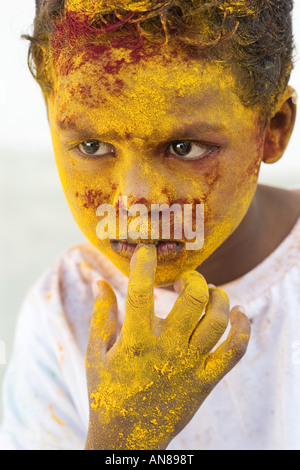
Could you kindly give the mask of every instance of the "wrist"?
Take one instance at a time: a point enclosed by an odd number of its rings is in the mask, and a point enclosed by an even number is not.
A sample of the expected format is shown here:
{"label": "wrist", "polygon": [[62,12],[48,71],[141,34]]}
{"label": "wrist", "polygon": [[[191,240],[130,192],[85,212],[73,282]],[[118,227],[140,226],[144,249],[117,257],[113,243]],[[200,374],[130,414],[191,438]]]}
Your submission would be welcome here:
{"label": "wrist", "polygon": [[89,427],[85,446],[85,450],[165,450],[173,437],[165,426],[159,426],[154,419],[152,423],[139,422],[135,423],[131,421],[124,422],[124,419],[115,419],[104,426],[100,424],[98,419],[96,422],[91,421]]}

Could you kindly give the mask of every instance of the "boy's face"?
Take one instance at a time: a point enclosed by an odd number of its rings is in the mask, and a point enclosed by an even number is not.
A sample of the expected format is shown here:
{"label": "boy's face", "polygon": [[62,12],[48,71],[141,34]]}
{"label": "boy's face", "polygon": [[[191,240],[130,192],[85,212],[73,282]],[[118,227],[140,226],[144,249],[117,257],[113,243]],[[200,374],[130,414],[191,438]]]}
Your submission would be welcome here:
{"label": "boy's face", "polygon": [[[155,54],[153,49],[145,50],[143,58],[127,49],[115,49],[100,45],[98,49],[89,47],[65,55],[55,66],[54,93],[48,97],[48,110],[56,160],[65,194],[76,222],[88,239],[114,263],[125,275],[129,276],[130,256],[127,251],[121,251],[118,243],[100,239],[96,232],[100,219],[96,212],[99,205],[107,203],[115,207],[118,222],[119,210],[119,196],[127,196],[128,207],[135,203],[144,203],[150,214],[151,204],[185,204],[204,204],[204,246],[197,250],[186,250],[186,236],[177,240],[176,249],[167,255],[159,256],[155,285],[170,285],[186,270],[195,269],[228,238],[244,217],[256,190],[259,167],[262,159],[263,141],[262,126],[257,108],[245,108],[234,92],[235,82],[230,72],[219,66],[194,60],[177,54],[171,47]],[[196,223],[194,210],[194,230]]]}

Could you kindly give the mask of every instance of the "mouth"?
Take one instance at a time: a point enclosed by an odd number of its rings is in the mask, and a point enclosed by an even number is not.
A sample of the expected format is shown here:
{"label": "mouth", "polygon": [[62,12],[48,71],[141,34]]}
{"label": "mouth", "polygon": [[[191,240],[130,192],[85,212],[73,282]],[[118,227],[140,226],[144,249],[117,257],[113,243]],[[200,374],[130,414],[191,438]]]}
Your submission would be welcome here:
{"label": "mouth", "polygon": [[121,256],[125,258],[130,260],[136,248],[139,243],[150,244],[155,244],[157,252],[157,257],[158,261],[175,257],[183,250],[184,244],[181,242],[172,241],[168,240],[152,241],[136,241],[110,240],[110,243],[113,250]]}

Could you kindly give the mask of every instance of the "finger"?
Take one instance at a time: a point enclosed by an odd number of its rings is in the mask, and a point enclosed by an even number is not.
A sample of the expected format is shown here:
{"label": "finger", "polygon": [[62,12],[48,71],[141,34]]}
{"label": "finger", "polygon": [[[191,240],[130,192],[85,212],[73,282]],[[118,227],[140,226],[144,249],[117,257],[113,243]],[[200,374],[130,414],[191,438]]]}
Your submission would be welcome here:
{"label": "finger", "polygon": [[227,294],[221,289],[213,287],[209,289],[209,299],[204,316],[201,319],[190,339],[190,347],[196,348],[199,354],[208,354],[213,349],[224,333],[229,323],[229,312],[230,314],[229,300]]}
{"label": "finger", "polygon": [[113,345],[117,339],[118,329],[118,309],[116,297],[110,285],[105,281],[97,281],[93,287],[95,299],[91,323],[87,352],[87,358],[91,357],[95,360],[95,356],[102,357]]}
{"label": "finger", "polygon": [[220,379],[230,371],[240,360],[246,352],[250,338],[251,328],[250,323],[246,315],[240,311],[239,307],[235,307],[231,310],[230,317],[231,328],[226,340],[210,355],[205,368],[206,372],[214,375],[218,375]]}
{"label": "finger", "polygon": [[180,336],[183,340],[188,342],[193,331],[208,301],[209,294],[206,282],[203,276],[196,271],[188,271],[181,276],[176,282],[174,286],[179,295],[173,307],[166,320],[166,332],[170,331],[170,335],[174,336],[174,332]]}
{"label": "finger", "polygon": [[130,267],[130,274],[126,302],[126,309],[123,329],[123,333],[129,336],[132,342],[136,338],[140,338],[141,336],[153,331],[154,323],[154,281],[157,263],[157,254],[155,245],[140,245],[136,249],[132,257]]}

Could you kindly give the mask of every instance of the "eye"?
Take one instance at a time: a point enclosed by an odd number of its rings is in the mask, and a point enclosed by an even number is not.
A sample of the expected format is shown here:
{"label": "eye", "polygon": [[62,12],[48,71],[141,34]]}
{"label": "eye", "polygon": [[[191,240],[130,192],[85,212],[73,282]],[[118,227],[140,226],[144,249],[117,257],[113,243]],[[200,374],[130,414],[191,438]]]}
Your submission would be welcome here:
{"label": "eye", "polygon": [[95,140],[89,140],[91,141],[86,141],[80,144],[79,144],[78,148],[80,152],[84,155],[93,156],[103,156],[108,154],[115,153],[115,151],[114,147],[110,144],[101,141]]}
{"label": "eye", "polygon": [[175,156],[183,158],[187,160],[194,160],[202,158],[218,148],[216,146],[201,144],[185,141],[176,141],[171,144],[168,151],[170,155],[175,155]]}

